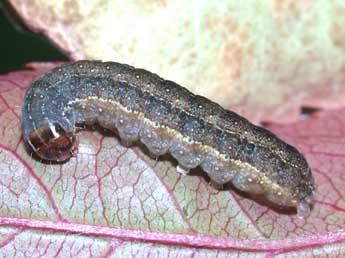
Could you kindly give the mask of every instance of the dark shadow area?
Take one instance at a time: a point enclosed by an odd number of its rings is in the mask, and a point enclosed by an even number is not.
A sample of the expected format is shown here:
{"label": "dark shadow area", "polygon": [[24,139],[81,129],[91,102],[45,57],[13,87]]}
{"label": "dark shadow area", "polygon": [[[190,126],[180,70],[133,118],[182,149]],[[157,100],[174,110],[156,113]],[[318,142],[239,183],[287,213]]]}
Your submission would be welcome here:
{"label": "dark shadow area", "polygon": [[320,111],[320,110],[319,108],[307,107],[302,107],[301,114],[304,115],[308,115],[308,116],[312,114],[313,113]]}
{"label": "dark shadow area", "polygon": [[0,1],[0,36],[1,40],[0,45],[0,52],[1,56],[0,63],[0,75],[15,70],[22,69],[25,63],[37,61],[69,61],[68,57],[65,55],[47,39],[42,35],[32,32],[22,21],[10,4],[5,0]]}

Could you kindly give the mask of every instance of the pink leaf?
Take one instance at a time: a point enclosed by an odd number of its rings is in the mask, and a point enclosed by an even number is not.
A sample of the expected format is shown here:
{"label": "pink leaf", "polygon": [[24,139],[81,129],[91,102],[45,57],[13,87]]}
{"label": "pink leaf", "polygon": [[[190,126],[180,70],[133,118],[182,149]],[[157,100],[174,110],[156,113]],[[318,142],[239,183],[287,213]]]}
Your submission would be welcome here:
{"label": "pink leaf", "polygon": [[344,256],[345,229],[345,190],[343,186],[345,161],[345,123],[344,110],[316,113],[305,120],[294,124],[282,126],[269,126],[272,130],[288,142],[294,145],[305,154],[312,168],[316,181],[317,193],[315,206],[310,216],[304,220],[295,215],[281,212],[227,189],[219,191],[210,186],[205,178],[199,175],[182,176],[176,172],[174,160],[170,159],[152,160],[138,147],[127,148],[122,146],[116,136],[87,131],[80,132],[79,156],[62,165],[43,164],[31,158],[25,149],[21,138],[20,113],[23,94],[33,79],[49,68],[35,65],[33,70],[14,72],[0,77],[0,176],[0,256],[31,256],[36,253],[44,257],[131,257],[227,257],[241,253],[244,257],[261,256],[271,257],[296,256],[316,256],[320,253],[337,256]]}

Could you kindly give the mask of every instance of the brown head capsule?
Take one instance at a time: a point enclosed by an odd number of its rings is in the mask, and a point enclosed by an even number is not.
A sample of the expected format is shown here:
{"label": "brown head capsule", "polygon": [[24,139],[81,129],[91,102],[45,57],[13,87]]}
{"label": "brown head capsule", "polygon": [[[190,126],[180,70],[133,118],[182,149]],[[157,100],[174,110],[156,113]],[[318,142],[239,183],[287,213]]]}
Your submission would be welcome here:
{"label": "brown head capsule", "polygon": [[179,171],[187,174],[190,169],[199,166],[206,172],[214,183],[222,185],[230,181],[236,188],[249,193],[262,195],[275,204],[295,207],[301,216],[307,216],[313,203],[315,186],[313,176],[303,155],[295,148],[284,142],[275,135],[263,128],[254,125],[244,118],[203,97],[195,95],[173,82],[164,80],[158,76],[147,71],[129,66],[112,62],[80,61],[57,67],[32,83],[25,95],[22,110],[22,125],[24,140],[41,159],[64,161],[70,158],[76,150],[75,125],[85,123],[90,124],[97,123],[108,129],[116,131],[124,142],[141,141],[153,155],[158,156],[169,152],[179,163]]}
{"label": "brown head capsule", "polygon": [[45,160],[57,161],[59,162],[67,160],[73,155],[77,148],[75,136],[70,132],[66,132],[59,124],[55,123],[49,123],[41,126],[35,130],[29,133],[28,137],[26,138],[26,142],[36,154],[40,157]]}

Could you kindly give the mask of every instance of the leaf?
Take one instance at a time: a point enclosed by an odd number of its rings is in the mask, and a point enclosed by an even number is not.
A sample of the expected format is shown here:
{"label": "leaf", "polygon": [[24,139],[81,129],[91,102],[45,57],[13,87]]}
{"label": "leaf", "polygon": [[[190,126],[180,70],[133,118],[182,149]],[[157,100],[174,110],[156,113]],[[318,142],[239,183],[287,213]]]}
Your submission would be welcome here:
{"label": "leaf", "polygon": [[24,147],[21,135],[20,120],[21,101],[24,93],[31,81],[49,67],[36,65],[39,69],[14,72],[0,76],[0,169],[0,257],[40,255],[46,257],[123,257],[127,256],[144,257],[228,257],[239,253],[244,257],[316,256],[323,253],[332,256],[344,256],[345,229],[345,190],[343,186],[345,161],[344,110],[316,113],[303,121],[290,125],[269,127],[287,141],[293,144],[306,155],[315,176],[317,190],[316,203],[310,217],[304,220],[295,215],[281,212],[236,193],[231,189],[219,191],[210,186],[205,178],[197,174],[183,177],[175,171],[176,162],[172,159],[153,160],[146,155],[144,150],[138,147],[127,148],[120,145],[117,137],[94,131],[84,131],[79,134],[79,152],[77,157],[62,165],[44,164],[31,158]]}
{"label": "leaf", "polygon": [[325,1],[239,1],[234,0],[197,2],[191,1],[74,1],[67,0],[57,1],[36,0],[28,1],[10,0],[14,8],[29,27],[47,36],[73,59],[96,59],[118,61],[147,69],[187,87],[195,93],[206,96],[214,101],[239,112],[257,123],[261,121],[286,122],[298,120],[301,106],[332,108],[344,107],[343,97],[345,93],[344,83],[345,79],[345,34],[343,29],[345,4],[343,0]]}

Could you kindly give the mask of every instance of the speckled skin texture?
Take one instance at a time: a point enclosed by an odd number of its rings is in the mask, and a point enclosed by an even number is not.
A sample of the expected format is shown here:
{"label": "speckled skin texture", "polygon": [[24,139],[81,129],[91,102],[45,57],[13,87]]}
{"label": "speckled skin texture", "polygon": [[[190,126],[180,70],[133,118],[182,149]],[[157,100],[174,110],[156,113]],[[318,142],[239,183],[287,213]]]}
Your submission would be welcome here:
{"label": "speckled skin texture", "polygon": [[104,127],[117,132],[123,141],[132,142],[141,140],[152,154],[158,156],[168,152],[179,162],[178,171],[185,172],[200,165],[215,184],[222,185],[230,181],[239,189],[254,194],[263,194],[269,200],[278,205],[297,207],[297,211],[303,216],[308,215],[313,201],[314,185],[313,177],[305,159],[295,148],[287,144],[265,129],[254,125],[244,118],[203,97],[195,95],[173,82],[165,80],[156,75],[144,70],[112,62],[88,61],[81,61],[63,65],[54,69],[32,83],[25,96],[22,112],[22,126],[25,143],[43,159],[62,161],[67,160],[76,149],[75,133],[77,124],[89,124],[98,123]]}

